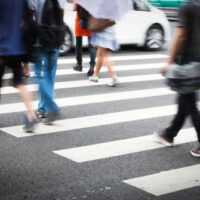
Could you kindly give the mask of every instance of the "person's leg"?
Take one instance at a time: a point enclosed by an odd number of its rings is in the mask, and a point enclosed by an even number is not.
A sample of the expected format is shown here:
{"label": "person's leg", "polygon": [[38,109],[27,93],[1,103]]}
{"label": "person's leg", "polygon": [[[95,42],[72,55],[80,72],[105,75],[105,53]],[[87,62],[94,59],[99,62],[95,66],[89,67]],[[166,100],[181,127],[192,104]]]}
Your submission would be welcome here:
{"label": "person's leg", "polygon": [[178,111],[171,123],[169,127],[164,131],[169,139],[173,139],[177,135],[179,131],[182,127],[186,118],[187,117],[189,113],[188,112],[188,98],[187,94],[179,94],[178,99]]}
{"label": "person's leg", "polygon": [[97,60],[94,74],[91,76],[98,76],[99,73],[103,65],[104,61],[104,52],[105,48],[99,47],[97,47]]}
{"label": "person's leg", "polygon": [[119,82],[116,74],[113,70],[112,68],[114,64],[109,58],[111,53],[112,52],[107,49],[105,49],[105,58],[104,62],[107,68],[109,73],[112,78],[112,79],[108,84],[108,86],[112,87],[116,86]]}
{"label": "person's leg", "polygon": [[187,101],[188,105],[187,106],[189,114],[191,117],[191,119],[197,133],[198,143],[198,144],[197,148],[192,149],[191,151],[191,155],[195,157],[200,157],[200,115],[196,104],[197,100],[196,97],[196,93],[192,93],[187,95]]}
{"label": "person's leg", "polygon": [[43,59],[44,63],[43,70],[43,77],[41,77],[38,79],[39,85],[39,89],[41,97],[38,107],[39,110],[43,110],[49,112],[47,113],[52,113],[59,110],[58,106],[57,105],[53,99],[53,95],[55,78],[56,71],[57,65],[57,59],[59,54],[59,50],[57,49],[46,49],[44,50],[43,51]]}
{"label": "person's leg", "polygon": [[104,52],[105,50],[104,55],[105,55],[104,58],[105,56],[104,62],[106,66],[111,77],[114,79],[116,76],[115,72],[112,70],[112,68],[114,64],[109,58],[111,54],[111,52],[109,50],[105,49]]}
{"label": "person's leg", "polygon": [[96,55],[96,47],[95,47],[90,43],[91,37],[88,37],[89,50],[90,58],[90,68],[88,72],[87,73],[88,76],[92,76],[92,75],[94,72],[95,63]]}
{"label": "person's leg", "polygon": [[27,62],[23,62],[24,74],[25,77],[29,77],[30,76],[29,63]]}
{"label": "person's leg", "polygon": [[197,133],[198,142],[200,143],[200,116],[199,112],[197,108],[196,101],[197,103],[196,93],[192,93],[187,96],[188,102],[187,100],[188,104],[188,107],[187,105],[189,112],[189,113],[191,117],[192,122]]}
{"label": "person's leg", "polygon": [[173,146],[174,144],[174,140],[173,140],[176,136],[183,125],[185,120],[188,115],[188,111],[187,107],[188,105],[187,99],[187,95],[181,94],[180,94],[177,99],[178,99],[178,109],[177,113],[171,123],[170,126],[163,131],[159,133],[154,134],[156,141],[160,142],[161,143],[166,146]]}
{"label": "person's leg", "polygon": [[75,51],[77,64],[72,68],[77,71],[82,71],[82,36],[78,36],[77,38],[76,36],[76,44]]}
{"label": "person's leg", "polygon": [[44,100],[43,93],[40,89],[41,88],[40,85],[42,84],[43,74],[43,67],[44,57],[44,53],[41,48],[35,48],[33,55],[32,54],[34,65],[34,69],[36,77],[36,81],[39,86],[40,99],[39,101],[38,108],[37,113],[38,111],[38,116],[41,115],[41,117],[44,117],[43,114],[48,111],[46,110],[45,109],[45,104]]}
{"label": "person's leg", "polygon": [[22,72],[21,61],[21,57],[19,56],[12,56],[9,63],[9,67],[11,67],[13,71],[14,76],[13,81],[15,87],[19,90],[21,98],[25,105],[27,109],[27,114],[25,123],[24,127],[23,127],[25,131],[33,131],[35,126],[37,123],[36,116],[32,106],[32,96],[31,94],[24,85],[22,79]]}

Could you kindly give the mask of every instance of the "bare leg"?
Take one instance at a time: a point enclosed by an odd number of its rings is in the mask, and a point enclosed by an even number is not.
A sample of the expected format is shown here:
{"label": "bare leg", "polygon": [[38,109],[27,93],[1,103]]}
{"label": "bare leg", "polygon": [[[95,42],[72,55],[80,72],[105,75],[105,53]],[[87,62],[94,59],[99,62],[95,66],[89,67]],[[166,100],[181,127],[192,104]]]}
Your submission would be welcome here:
{"label": "bare leg", "polygon": [[31,120],[32,120],[36,118],[34,111],[32,107],[31,100],[32,102],[32,96],[30,92],[28,91],[24,85],[20,84],[21,85],[18,85],[15,87],[19,89],[21,98],[25,105],[27,109],[27,115],[30,121]]}
{"label": "bare leg", "polygon": [[105,51],[104,54],[104,58],[105,56],[104,62],[106,66],[111,77],[114,79],[116,78],[116,75],[112,68],[114,64],[109,58],[111,53],[106,49],[103,51]]}
{"label": "bare leg", "polygon": [[91,76],[98,76],[99,73],[103,65],[104,61],[104,51],[105,49],[101,47],[97,47],[97,60],[94,74]]}
{"label": "bare leg", "polygon": [[27,62],[23,62],[24,72],[24,76],[29,77],[30,76],[29,63]]}

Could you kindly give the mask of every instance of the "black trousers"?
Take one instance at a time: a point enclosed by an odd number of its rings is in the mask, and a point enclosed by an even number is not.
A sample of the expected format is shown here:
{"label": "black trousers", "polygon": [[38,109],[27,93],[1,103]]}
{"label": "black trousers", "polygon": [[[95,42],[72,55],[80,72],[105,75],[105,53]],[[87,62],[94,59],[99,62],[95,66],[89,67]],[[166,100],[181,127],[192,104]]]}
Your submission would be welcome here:
{"label": "black trousers", "polygon": [[173,138],[177,135],[179,131],[182,127],[184,123],[187,116],[190,116],[193,124],[197,133],[198,140],[200,143],[200,117],[199,112],[197,108],[196,101],[197,103],[196,93],[191,93],[189,94],[179,94],[178,99],[178,111],[170,125],[165,131],[165,134],[166,132],[168,138],[172,139]]}
{"label": "black trousers", "polygon": [[[76,46],[75,50],[77,63],[80,65],[82,65],[82,36],[78,36],[77,38],[76,36]],[[90,44],[90,37],[88,37],[89,48],[90,60],[90,68],[94,68],[95,64],[96,52],[96,48]]]}
{"label": "black trousers", "polygon": [[13,73],[13,78],[12,83],[13,81],[13,86],[18,86],[16,85],[24,84],[22,74],[23,76],[23,70],[21,64],[22,60],[24,59],[24,55],[12,55],[10,56],[0,56],[0,89],[2,86],[2,78],[4,74],[5,70],[5,67],[10,67],[12,69]]}

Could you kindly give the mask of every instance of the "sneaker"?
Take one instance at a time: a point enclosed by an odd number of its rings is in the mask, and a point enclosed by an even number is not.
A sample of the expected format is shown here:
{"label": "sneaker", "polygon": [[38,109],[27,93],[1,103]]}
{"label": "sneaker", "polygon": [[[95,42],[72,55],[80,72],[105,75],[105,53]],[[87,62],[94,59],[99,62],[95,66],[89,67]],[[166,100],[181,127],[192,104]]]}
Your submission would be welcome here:
{"label": "sneaker", "polygon": [[94,72],[94,70],[93,69],[89,69],[88,73],[87,71],[87,76],[92,76]]}
{"label": "sneaker", "polygon": [[118,78],[113,78],[111,82],[108,83],[108,86],[113,87],[115,87],[118,83],[119,85],[119,81]]}
{"label": "sneaker", "polygon": [[34,132],[35,129],[38,123],[39,123],[37,119],[29,120],[27,116],[25,114],[25,117],[23,129],[25,132]]}
{"label": "sneaker", "polygon": [[38,118],[46,118],[48,114],[46,111],[42,111],[36,110],[36,112],[35,113]]}
{"label": "sneaker", "polygon": [[200,157],[200,144],[196,149],[192,149],[191,151],[191,155],[195,157]]}
{"label": "sneaker", "polygon": [[76,71],[82,72],[82,66],[78,64],[77,64],[72,68]]}
{"label": "sneaker", "polygon": [[170,147],[174,146],[174,140],[173,139],[169,139],[166,135],[165,132],[157,133],[155,131],[154,136],[154,138],[156,142],[163,144],[165,146]]}
{"label": "sneaker", "polygon": [[89,79],[89,81],[96,82],[98,82],[98,76],[90,76]]}
{"label": "sneaker", "polygon": [[60,119],[61,113],[60,115],[60,111],[55,111],[57,112],[49,113],[48,114],[46,118],[44,118],[43,122],[45,125],[49,125],[53,124],[53,122],[59,119]]}

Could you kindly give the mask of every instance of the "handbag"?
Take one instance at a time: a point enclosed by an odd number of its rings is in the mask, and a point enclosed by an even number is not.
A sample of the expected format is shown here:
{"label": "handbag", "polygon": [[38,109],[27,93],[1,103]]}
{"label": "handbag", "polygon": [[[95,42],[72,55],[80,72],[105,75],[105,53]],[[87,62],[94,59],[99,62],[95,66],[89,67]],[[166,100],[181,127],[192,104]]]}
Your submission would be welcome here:
{"label": "handbag", "polygon": [[184,94],[191,93],[199,89],[200,89],[200,62],[189,62],[189,63],[181,65],[177,64],[172,64],[168,69],[165,75],[166,77],[166,84],[173,90],[179,93]]}
{"label": "handbag", "polygon": [[100,32],[104,30],[106,28],[115,24],[116,23],[115,21],[110,19],[106,19],[96,18],[90,15],[88,18],[87,29],[92,32]]}

